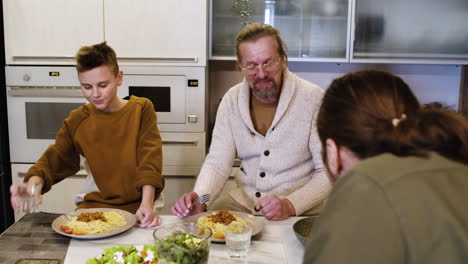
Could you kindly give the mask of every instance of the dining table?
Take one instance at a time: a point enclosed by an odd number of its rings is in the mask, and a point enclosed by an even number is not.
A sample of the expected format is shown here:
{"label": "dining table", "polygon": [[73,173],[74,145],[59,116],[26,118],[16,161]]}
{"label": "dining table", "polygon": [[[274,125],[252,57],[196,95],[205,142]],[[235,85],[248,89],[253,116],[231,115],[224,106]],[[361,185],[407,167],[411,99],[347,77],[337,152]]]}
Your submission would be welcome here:
{"label": "dining table", "polygon": [[[127,231],[114,236],[98,239],[77,239],[64,236],[54,231],[51,226],[52,221],[61,215],[41,212],[27,214],[11,226],[0,235],[0,263],[17,264],[84,264],[86,260],[101,254],[105,248],[121,245],[141,245],[154,243],[153,234],[155,228],[141,228],[134,226]],[[292,227],[294,223],[305,217],[292,217],[282,221],[270,221],[261,216],[257,216],[256,220],[263,222],[263,228],[258,234],[252,237],[250,248],[247,257],[237,258],[230,258],[225,243],[211,243],[208,263],[294,263],[301,263],[304,252],[304,247],[296,237]],[[180,217],[169,215],[161,215],[161,225],[184,221]]]}

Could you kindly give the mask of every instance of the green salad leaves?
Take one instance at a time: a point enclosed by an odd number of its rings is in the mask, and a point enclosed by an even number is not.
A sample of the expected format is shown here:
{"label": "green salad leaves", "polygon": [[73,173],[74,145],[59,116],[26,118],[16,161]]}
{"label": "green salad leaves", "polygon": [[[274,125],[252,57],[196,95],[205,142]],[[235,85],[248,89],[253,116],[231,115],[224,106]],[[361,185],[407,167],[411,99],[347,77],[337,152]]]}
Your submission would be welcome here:
{"label": "green salad leaves", "polygon": [[104,253],[101,255],[87,260],[85,264],[120,264],[124,263],[137,264],[143,264],[157,263],[157,259],[155,253],[155,246],[151,245],[141,245],[139,246],[117,246],[109,248],[104,249]]}
{"label": "green salad leaves", "polygon": [[171,235],[167,236],[162,240],[156,240],[156,254],[159,259],[180,264],[192,264],[207,263],[208,259],[210,241],[197,238],[190,234],[180,231],[176,231]]}
{"label": "green salad leaves", "polygon": [[181,231],[176,231],[171,235],[167,236],[162,240],[156,240],[156,245],[117,246],[104,249],[103,254],[87,260],[85,264],[149,264],[158,263],[158,258],[160,263],[194,264],[200,264],[207,263],[208,259],[210,240],[203,240],[192,235]]}

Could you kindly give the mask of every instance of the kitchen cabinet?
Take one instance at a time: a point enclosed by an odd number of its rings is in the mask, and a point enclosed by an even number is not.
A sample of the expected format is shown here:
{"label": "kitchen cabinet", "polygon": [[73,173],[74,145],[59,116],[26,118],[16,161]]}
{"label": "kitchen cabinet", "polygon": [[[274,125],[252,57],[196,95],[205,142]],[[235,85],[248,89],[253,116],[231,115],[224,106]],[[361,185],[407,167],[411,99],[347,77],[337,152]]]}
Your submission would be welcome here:
{"label": "kitchen cabinet", "polygon": [[351,62],[403,62],[464,64],[468,63],[468,15],[468,2],[464,0],[454,0],[438,1],[416,0],[409,1],[403,0],[388,1],[384,0],[355,0],[354,44]]}
{"label": "kitchen cabinet", "polygon": [[206,155],[206,133],[186,133],[164,132],[160,132],[162,138],[163,150],[163,167],[162,171],[163,175],[178,176],[188,176],[190,177],[197,176],[200,170]]}
{"label": "kitchen cabinet", "polygon": [[3,0],[5,45],[6,64],[74,64],[74,55],[80,46],[101,42],[103,41],[103,22],[102,18],[103,10],[103,2],[94,0]]}
{"label": "kitchen cabinet", "polygon": [[270,0],[263,1],[242,0],[212,0],[212,9],[210,21],[210,60],[235,60],[235,42],[237,33],[248,23],[261,22],[271,25],[278,29],[288,49],[288,60],[293,61],[350,62],[390,63],[468,64],[468,2],[464,0],[430,1],[424,0],[414,0],[410,1],[400,0],[391,1],[381,0]]}
{"label": "kitchen cabinet", "polygon": [[207,0],[141,0],[137,1],[131,0],[104,0],[104,12],[105,38],[114,49],[123,63],[128,64],[135,64],[156,63],[174,66],[187,65],[206,66],[207,50]]}
{"label": "kitchen cabinet", "polygon": [[279,30],[280,34],[288,49],[288,60],[293,61],[321,61],[344,62],[348,61],[348,46],[350,15],[350,2],[346,0],[294,0],[272,1],[234,0],[212,0],[211,27],[211,59],[218,60],[235,60],[235,40],[238,33],[247,23],[260,22],[272,25]]}
{"label": "kitchen cabinet", "polygon": [[207,0],[141,0],[137,1],[127,0],[4,0],[5,42],[6,64],[33,64],[74,65],[74,56],[79,47],[99,43],[105,40],[116,50],[120,65],[135,65],[206,66],[207,50]]}

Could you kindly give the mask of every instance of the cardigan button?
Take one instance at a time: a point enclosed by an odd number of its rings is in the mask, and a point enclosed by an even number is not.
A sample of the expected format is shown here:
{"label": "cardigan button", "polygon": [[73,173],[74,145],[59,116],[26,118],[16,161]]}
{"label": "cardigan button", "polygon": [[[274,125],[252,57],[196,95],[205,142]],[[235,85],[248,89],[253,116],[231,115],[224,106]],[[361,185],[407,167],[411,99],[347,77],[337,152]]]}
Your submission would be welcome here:
{"label": "cardigan button", "polygon": [[265,156],[269,156],[270,153],[269,150],[265,150],[264,153]]}
{"label": "cardigan button", "polygon": [[265,172],[260,172],[260,177],[262,177],[262,178],[266,176]]}
{"label": "cardigan button", "polygon": [[261,195],[261,193],[260,192],[256,192],[255,195],[258,199]]}
{"label": "cardigan button", "polygon": [[257,212],[261,211],[255,207],[254,206],[254,210]]}

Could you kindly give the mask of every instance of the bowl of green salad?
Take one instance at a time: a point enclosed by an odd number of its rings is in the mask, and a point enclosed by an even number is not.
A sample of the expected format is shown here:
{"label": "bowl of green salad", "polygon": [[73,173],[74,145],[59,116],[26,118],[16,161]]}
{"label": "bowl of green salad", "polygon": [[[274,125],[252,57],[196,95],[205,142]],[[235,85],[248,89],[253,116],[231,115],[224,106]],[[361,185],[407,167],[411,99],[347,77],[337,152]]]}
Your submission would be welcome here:
{"label": "bowl of green salad", "polygon": [[182,264],[203,264],[208,262],[208,258],[212,232],[208,227],[195,223],[176,223],[174,224],[166,224],[156,228],[153,234],[155,242],[156,255],[158,259],[158,264],[171,264],[175,263]]}

